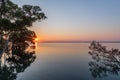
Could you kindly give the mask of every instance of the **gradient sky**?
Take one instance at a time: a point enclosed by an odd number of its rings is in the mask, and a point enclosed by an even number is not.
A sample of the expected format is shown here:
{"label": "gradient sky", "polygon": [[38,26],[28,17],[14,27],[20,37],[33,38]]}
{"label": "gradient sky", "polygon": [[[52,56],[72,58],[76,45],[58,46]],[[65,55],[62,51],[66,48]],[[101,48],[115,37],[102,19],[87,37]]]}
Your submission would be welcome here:
{"label": "gradient sky", "polygon": [[28,4],[36,5],[40,6],[45,14],[49,18],[39,23],[36,23],[34,24],[32,29],[35,30],[40,40],[49,41],[54,41],[59,40],[57,41],[63,40],[61,41],[68,40],[107,40],[111,41],[112,40],[120,40],[120,0],[11,0],[13,1],[19,5]]}

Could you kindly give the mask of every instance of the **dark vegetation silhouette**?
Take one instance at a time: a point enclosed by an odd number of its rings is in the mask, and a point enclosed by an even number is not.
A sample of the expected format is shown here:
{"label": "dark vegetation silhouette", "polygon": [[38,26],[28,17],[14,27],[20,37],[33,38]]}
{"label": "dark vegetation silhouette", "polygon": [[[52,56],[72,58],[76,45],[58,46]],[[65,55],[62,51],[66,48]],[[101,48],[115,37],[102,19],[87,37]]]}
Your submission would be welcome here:
{"label": "dark vegetation silhouette", "polygon": [[37,37],[34,31],[29,30],[29,29],[33,24],[33,23],[37,21],[41,21],[45,19],[46,19],[46,18],[45,14],[44,14],[39,6],[25,5],[24,5],[21,7],[19,7],[16,3],[15,5],[12,1],[8,0],[1,0],[0,5],[1,5],[0,8],[0,43],[4,45],[5,46],[1,46],[4,47],[8,44],[7,42],[11,41],[12,43],[19,42],[28,42],[26,41],[33,43],[34,39]]}
{"label": "dark vegetation silhouette", "polygon": [[[31,48],[35,48],[35,43],[34,41],[37,36],[36,36],[35,32],[30,30],[29,28],[33,25],[34,22],[42,21],[42,20],[46,19],[46,18],[45,14],[44,14],[39,6],[25,5],[24,5],[21,7],[20,7],[16,4],[11,1],[13,0],[0,0],[0,80],[16,80],[18,72],[19,73],[24,72],[26,68],[30,66],[35,60],[36,58],[35,51],[29,51],[26,49]],[[33,46],[30,45],[32,44]]]}
{"label": "dark vegetation silhouette", "polygon": [[89,49],[92,50],[88,53],[92,56],[92,59],[89,63],[89,67],[90,67],[89,69],[93,77],[95,78],[100,77],[98,78],[106,77],[111,74],[114,75],[119,75],[120,67],[120,53],[119,49],[113,49],[113,48],[109,50],[105,47],[107,46],[103,46],[98,42],[93,41],[90,46]]}
{"label": "dark vegetation silhouette", "polygon": [[12,46],[11,50],[8,51],[4,53],[1,51],[0,52],[0,79],[3,80],[15,80],[17,78],[17,74],[26,71],[24,70],[32,64],[30,63],[33,63],[35,61],[36,57],[34,49],[33,51],[26,51],[26,50],[28,47],[23,46],[23,43],[22,45]]}

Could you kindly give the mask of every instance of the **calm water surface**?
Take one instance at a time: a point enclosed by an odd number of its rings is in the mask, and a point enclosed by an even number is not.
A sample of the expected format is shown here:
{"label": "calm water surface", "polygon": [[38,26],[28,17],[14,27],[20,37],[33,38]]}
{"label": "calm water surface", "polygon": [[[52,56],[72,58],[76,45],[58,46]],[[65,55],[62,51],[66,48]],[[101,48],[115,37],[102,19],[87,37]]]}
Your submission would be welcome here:
{"label": "calm water surface", "polygon": [[[114,75],[111,73],[106,73],[109,74],[105,77],[96,77],[96,78],[92,76],[90,71],[90,67],[88,63],[92,60],[91,55],[88,54],[89,50],[90,51],[88,47],[91,45],[88,43],[39,43],[36,50],[36,55],[37,57],[35,61],[23,72],[18,74],[18,76],[17,80],[119,80],[120,78],[119,73],[118,75]],[[107,49],[116,48],[120,49],[120,43],[102,43],[109,48]]]}

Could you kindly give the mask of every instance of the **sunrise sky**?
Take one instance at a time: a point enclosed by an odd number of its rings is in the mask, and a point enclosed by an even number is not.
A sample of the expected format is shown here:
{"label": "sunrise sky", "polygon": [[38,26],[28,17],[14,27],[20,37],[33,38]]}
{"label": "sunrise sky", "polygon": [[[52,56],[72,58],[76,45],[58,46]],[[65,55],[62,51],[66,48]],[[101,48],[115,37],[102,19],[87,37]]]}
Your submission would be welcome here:
{"label": "sunrise sky", "polygon": [[83,40],[87,41],[92,40],[96,40],[119,41],[120,39],[120,0],[12,0],[20,6],[24,4],[29,4],[36,5],[40,6],[45,14],[49,18],[39,23],[36,23],[34,24],[32,29],[36,32],[40,41],[76,41]]}

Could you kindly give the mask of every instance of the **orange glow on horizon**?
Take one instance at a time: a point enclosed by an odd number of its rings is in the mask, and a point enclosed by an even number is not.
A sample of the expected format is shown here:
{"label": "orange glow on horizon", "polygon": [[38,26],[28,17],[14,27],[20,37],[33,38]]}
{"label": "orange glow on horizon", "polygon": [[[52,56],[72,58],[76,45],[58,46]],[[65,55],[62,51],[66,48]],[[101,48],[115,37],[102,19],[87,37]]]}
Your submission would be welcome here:
{"label": "orange glow on horizon", "polygon": [[85,41],[98,40],[111,40],[115,38],[112,37],[107,35],[101,36],[103,35],[95,35],[97,34],[92,35],[88,35],[86,34],[78,36],[72,36],[58,35],[49,35],[39,34],[39,32],[35,41],[39,42],[50,41]]}
{"label": "orange glow on horizon", "polygon": [[58,36],[60,37],[52,36],[43,36],[45,37],[39,40],[36,40],[41,42],[48,41],[87,41],[91,40],[89,41],[94,40],[104,40],[111,39],[113,38],[106,36],[108,37],[104,36],[106,37],[98,36],[93,36],[81,37],[83,36],[79,37],[66,37],[62,36],[64,37]]}

